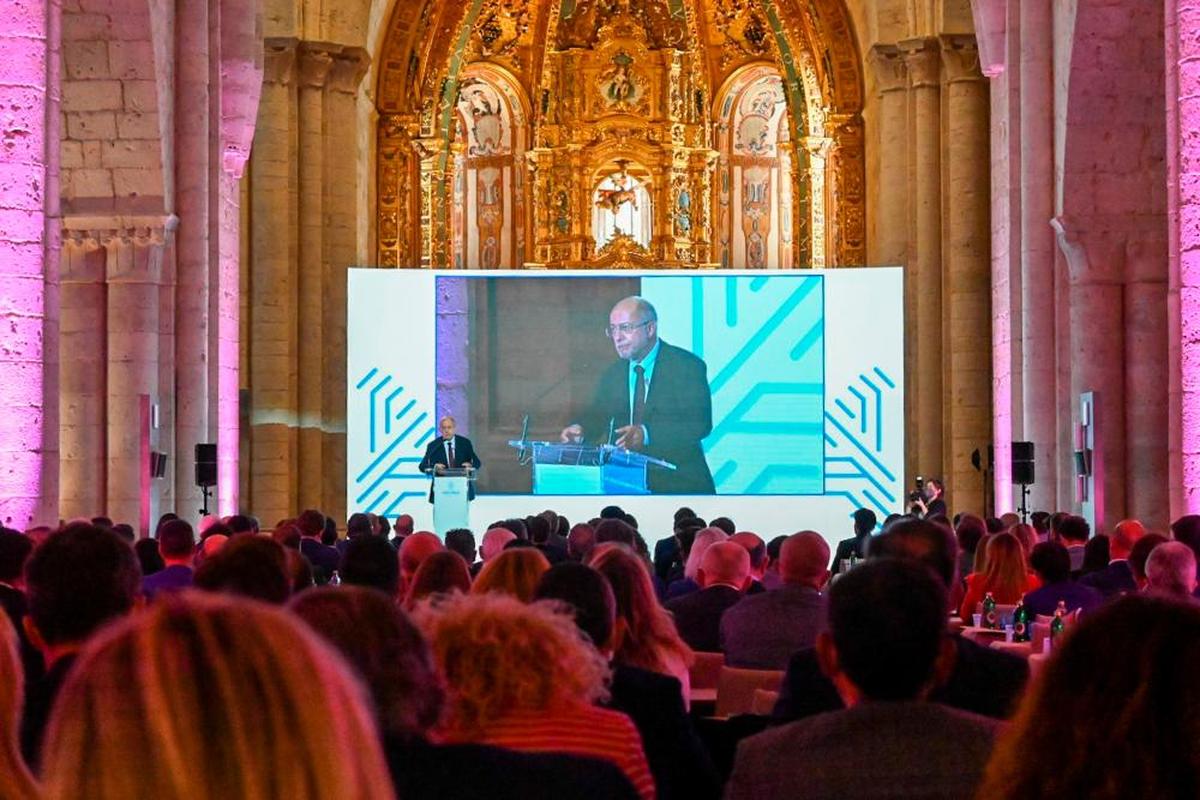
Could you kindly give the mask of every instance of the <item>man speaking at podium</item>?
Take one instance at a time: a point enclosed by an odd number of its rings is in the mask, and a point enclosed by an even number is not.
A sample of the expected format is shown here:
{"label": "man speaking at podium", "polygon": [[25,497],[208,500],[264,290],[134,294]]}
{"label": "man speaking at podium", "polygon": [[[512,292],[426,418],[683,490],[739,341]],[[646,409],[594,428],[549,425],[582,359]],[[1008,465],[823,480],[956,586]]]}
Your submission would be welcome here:
{"label": "man speaking at podium", "polygon": [[562,431],[562,442],[574,443],[604,438],[613,424],[617,445],[676,464],[676,470],[650,466],[647,478],[649,491],[656,494],[714,494],[714,482],[700,443],[712,430],[711,395],[705,362],[691,353],[658,339],[656,310],[641,297],[628,297],[618,302],[610,312],[606,335],[611,339],[619,359],[601,373],[593,398],[587,409]]}
{"label": "man speaking at podium", "polygon": [[[481,463],[474,450],[472,442],[468,438],[455,435],[456,425],[454,417],[446,416],[439,421],[439,429],[441,436],[430,441],[419,467],[423,473],[431,472],[440,475],[447,469],[465,469],[469,472],[480,468]],[[474,482],[468,481],[468,500],[473,500],[475,496]],[[428,499],[432,503],[434,498],[432,484]]]}

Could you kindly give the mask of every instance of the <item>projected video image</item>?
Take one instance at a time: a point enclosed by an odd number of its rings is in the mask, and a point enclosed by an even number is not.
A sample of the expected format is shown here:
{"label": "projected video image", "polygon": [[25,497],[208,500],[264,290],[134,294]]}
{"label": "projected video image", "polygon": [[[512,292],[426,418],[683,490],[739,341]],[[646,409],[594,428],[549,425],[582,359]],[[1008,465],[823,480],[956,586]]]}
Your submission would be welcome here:
{"label": "projected video image", "polygon": [[554,494],[820,494],[823,490],[824,279],[821,275],[776,277],[504,278],[442,276],[437,281],[437,296],[445,308],[437,323],[437,404],[470,428],[473,444],[488,467],[478,473],[477,493]]}

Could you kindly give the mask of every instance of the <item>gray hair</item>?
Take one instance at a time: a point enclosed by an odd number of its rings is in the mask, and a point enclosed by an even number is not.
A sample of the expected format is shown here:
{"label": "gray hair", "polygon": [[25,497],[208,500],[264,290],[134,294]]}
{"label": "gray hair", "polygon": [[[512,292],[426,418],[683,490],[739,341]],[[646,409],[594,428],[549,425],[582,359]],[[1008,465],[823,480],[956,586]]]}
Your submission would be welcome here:
{"label": "gray hair", "polygon": [[627,297],[618,302],[616,305],[628,302],[636,303],[638,311],[644,321],[652,321],[657,322],[657,312],[653,305],[643,298],[635,295]]}
{"label": "gray hair", "polygon": [[1195,556],[1191,548],[1180,542],[1170,541],[1159,545],[1152,550],[1146,564],[1147,588],[1152,591],[1174,595],[1190,596],[1195,589],[1197,565]]}

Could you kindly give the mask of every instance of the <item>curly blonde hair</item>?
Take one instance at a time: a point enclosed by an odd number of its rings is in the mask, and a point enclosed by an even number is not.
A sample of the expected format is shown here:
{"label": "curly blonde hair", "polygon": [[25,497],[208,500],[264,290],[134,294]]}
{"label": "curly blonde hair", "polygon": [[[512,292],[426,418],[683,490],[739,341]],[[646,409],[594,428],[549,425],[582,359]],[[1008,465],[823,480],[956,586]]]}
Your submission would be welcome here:
{"label": "curly blonde hair", "polygon": [[504,593],[444,596],[438,603],[424,602],[418,605],[414,617],[432,644],[434,656],[448,687],[447,730],[453,735],[469,739],[486,731],[493,722],[517,711],[543,711],[571,701],[587,704],[606,699],[610,669],[604,657],[584,638],[566,607],[554,602],[540,601],[528,604]]}
{"label": "curly blonde hair", "polygon": [[531,602],[541,575],[549,570],[549,562],[540,550],[530,547],[522,547],[506,550],[486,562],[471,587],[471,594],[483,594],[491,592],[501,592],[515,597],[524,602]]}

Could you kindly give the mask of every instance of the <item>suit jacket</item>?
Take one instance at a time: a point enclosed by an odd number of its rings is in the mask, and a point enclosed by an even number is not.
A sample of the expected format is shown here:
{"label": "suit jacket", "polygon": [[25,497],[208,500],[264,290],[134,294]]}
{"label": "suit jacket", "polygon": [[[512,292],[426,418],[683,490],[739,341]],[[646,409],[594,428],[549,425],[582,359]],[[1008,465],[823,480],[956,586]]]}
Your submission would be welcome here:
{"label": "suit jacket", "polygon": [[639,731],[649,766],[655,780],[658,800],[681,798],[688,800],[718,799],[721,783],[707,751],[697,735],[683,702],[681,684],[676,678],[624,665],[614,665],[610,699],[606,706],[629,716]]}
{"label": "suit jacket", "polygon": [[747,596],[723,614],[720,624],[720,645],[730,667],[770,670],[785,670],[792,655],[798,650],[814,647],[817,635],[826,625],[826,597],[814,589],[793,584],[771,591]]}
{"label": "suit jacket", "polygon": [[[1029,668],[1024,658],[985,647],[960,636],[955,636],[956,661],[949,679],[931,695],[931,700],[958,709],[1003,720],[1012,714],[1028,680]],[[814,649],[807,649],[794,654],[788,666],[772,716],[774,723],[785,723],[816,714],[843,708],[842,700],[831,683],[820,670]]]}
{"label": "suit jacket", "polygon": [[142,591],[148,600],[154,598],[158,593],[181,590],[192,586],[194,573],[190,567],[179,565],[171,565],[142,579]]}
{"label": "suit jacket", "polygon": [[433,745],[426,742],[385,737],[383,747],[397,797],[407,800],[557,800],[561,798],[594,798],[598,800],[637,800],[638,796],[631,783],[617,766],[605,761],[568,755],[519,752],[491,746],[472,744]]}
{"label": "suit jacket", "polygon": [[[445,440],[441,437],[437,437],[429,442],[419,468],[423,473],[433,473],[435,467],[438,463],[448,467],[459,468],[469,463],[477,470],[481,467],[481,462],[474,450],[471,440],[465,437],[456,434],[454,438],[454,464],[450,465]],[[468,499],[472,501],[475,497],[474,481],[468,481]],[[433,488],[431,483],[429,494],[429,503],[434,501]]]}
{"label": "suit jacket", "polygon": [[1105,569],[1085,575],[1079,579],[1079,583],[1084,586],[1089,586],[1099,591],[1106,600],[1120,594],[1137,592],[1137,585],[1130,566],[1128,560],[1118,560],[1110,563]]}
{"label": "suit jacket", "polygon": [[850,709],[823,714],[755,735],[740,744],[725,800],[770,800],[774,798],[813,800],[852,798],[924,799],[971,798],[981,780],[1000,722],[930,702],[867,702]]}
{"label": "suit jacket", "polygon": [[329,582],[334,571],[338,570],[340,563],[340,556],[336,548],[325,545],[316,538],[304,537],[300,542],[300,552],[309,562],[313,569],[314,582],[318,585],[324,585]]}
{"label": "suit jacket", "polygon": [[834,557],[831,571],[833,575],[839,574],[841,570],[841,562],[845,559],[850,559],[852,555],[860,560],[866,556],[865,550],[869,536],[865,536],[861,538],[855,537],[839,541]]}
{"label": "suit jacket", "polygon": [[1027,609],[1036,614],[1051,616],[1055,613],[1059,600],[1064,601],[1068,612],[1080,609],[1085,613],[1099,607],[1104,601],[1103,595],[1096,589],[1076,582],[1066,581],[1061,583],[1044,586],[1026,594],[1023,601]]}
{"label": "suit jacket", "polygon": [[[711,494],[715,492],[713,479],[700,442],[712,431],[711,395],[705,362],[693,354],[660,340],[661,345],[647,394],[643,420],[649,436],[649,444],[642,450],[645,454],[676,465],[676,471],[652,466],[648,472],[648,487],[653,494]],[[590,441],[601,441],[607,436],[610,418],[617,429],[629,423],[631,412],[628,360],[617,360],[601,373],[591,404],[574,421],[583,426],[585,438]]]}
{"label": "suit jacket", "polygon": [[720,652],[720,624],[723,613],[742,600],[742,592],[729,586],[716,585],[669,601],[664,606],[674,614],[676,626],[681,637],[694,650],[706,652]]}

